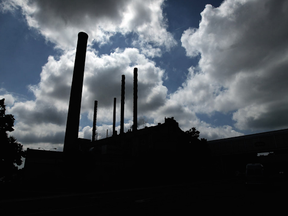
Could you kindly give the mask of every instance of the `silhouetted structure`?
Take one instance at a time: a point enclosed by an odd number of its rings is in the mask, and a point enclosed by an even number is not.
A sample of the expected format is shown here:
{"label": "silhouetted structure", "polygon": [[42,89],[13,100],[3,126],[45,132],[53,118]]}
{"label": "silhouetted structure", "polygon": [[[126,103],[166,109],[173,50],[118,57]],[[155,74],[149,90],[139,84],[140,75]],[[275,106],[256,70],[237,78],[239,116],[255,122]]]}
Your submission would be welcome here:
{"label": "silhouetted structure", "polygon": [[133,84],[134,88],[133,89],[133,132],[137,131],[137,99],[138,95],[137,97],[138,89],[138,72],[137,68],[134,68],[134,80]]}
{"label": "silhouetted structure", "polygon": [[112,129],[113,133],[112,131],[113,135],[113,136],[117,135],[117,133],[115,129],[116,121],[116,98],[114,98],[113,109],[113,128]]}
{"label": "silhouetted structure", "polygon": [[[108,131],[105,139],[95,140],[96,129],[97,101],[95,101],[94,110],[92,141],[78,138],[82,90],[87,42],[88,37],[86,33],[80,32],[78,36],[78,41],[70,97],[64,145],[64,154],[47,151],[29,150],[25,165],[28,175],[33,175],[38,169],[46,170],[49,175],[65,179],[74,180],[74,185],[80,186],[79,182],[88,181],[93,185],[138,185],[174,183],[179,183],[203,180],[210,178],[218,172],[219,176],[238,169],[242,169],[249,162],[260,162],[255,159],[255,154],[265,151],[272,151],[276,153],[288,152],[288,130],[217,140],[208,142],[202,142],[196,137],[192,138],[179,128],[178,124],[173,117],[165,119],[164,123],[137,130],[137,118],[138,70],[134,67],[133,102],[133,132],[124,133],[125,82],[125,75],[122,75],[121,88],[120,134],[118,137],[115,130],[116,118],[116,98],[114,98],[113,113],[113,136],[108,138]],[[47,181],[44,174],[36,177]],[[283,168],[287,169],[287,164]]]}
{"label": "silhouetted structure", "polygon": [[121,110],[120,125],[120,134],[123,134],[124,132],[124,114],[125,98],[125,75],[122,75],[121,88]]}
{"label": "silhouetted structure", "polygon": [[[285,171],[287,174],[288,170],[288,161],[287,157],[288,151],[288,129],[284,129],[280,130],[272,131],[261,133],[248,135],[229,138],[214,140],[208,142],[214,162],[213,165],[217,171],[223,175],[233,176],[236,172],[245,173],[246,164],[251,163],[261,163],[264,165],[264,169],[266,169],[266,173]],[[269,157],[262,157],[256,156],[260,153],[270,153]]]}
{"label": "silhouetted structure", "polygon": [[[82,181],[86,180],[99,182],[112,182],[119,177],[118,183],[129,182],[140,183],[144,173],[151,176],[153,172],[157,176],[171,164],[168,160],[175,151],[175,143],[181,149],[186,149],[185,144],[186,137],[184,132],[180,129],[177,122],[172,118],[165,118],[164,124],[159,124],[153,127],[137,130],[137,94],[138,90],[137,77],[137,68],[134,68],[133,119],[133,132],[124,133],[125,82],[125,75],[122,75],[121,88],[121,105],[120,128],[120,136],[116,136],[115,130],[116,118],[116,98],[114,98],[113,121],[113,136],[108,138],[108,130],[106,139],[98,140],[95,139],[96,129],[97,101],[94,102],[94,111],[92,141],[85,139],[79,139],[78,134],[80,114],[82,91],[87,43],[88,35],[81,32],[78,35],[78,39],[70,98],[65,137],[64,144],[64,155],[48,151],[40,151],[37,157],[37,151],[30,151],[27,158],[27,166],[30,174],[39,167],[39,163],[44,162],[43,170],[45,173],[46,167],[50,163],[53,168],[48,170],[50,171],[55,169],[55,173],[63,173],[65,179],[73,179],[76,181]],[[56,163],[52,162],[53,158],[57,158]],[[133,171],[138,170],[133,177]],[[90,177],[84,178],[87,174]],[[147,171],[142,172],[143,168]],[[166,167],[165,163],[169,164]],[[158,169],[158,172],[154,172]]]}
{"label": "silhouetted structure", "polygon": [[78,148],[77,139],[78,141],[78,135],[80,116],[81,103],[82,93],[83,82],[85,63],[88,35],[83,32],[78,33],[78,38],[74,68],[72,81],[71,90],[69,104],[66,128],[64,143],[64,149],[63,151],[67,153],[72,152],[77,152]]}
{"label": "silhouetted structure", "polygon": [[97,115],[97,111],[98,101],[94,101],[94,110],[93,121],[92,136],[92,142],[93,142],[95,141],[96,131]]}
{"label": "silhouetted structure", "polygon": [[279,130],[247,135],[222,139],[214,140],[208,142],[212,151],[214,156],[229,155],[244,154],[255,153],[253,154],[264,152],[272,152],[284,150],[288,150],[288,129]]}
{"label": "silhouetted structure", "polygon": [[64,177],[65,167],[63,163],[63,153],[61,152],[41,150],[29,149],[28,147],[26,155],[27,158],[25,162],[25,173],[26,181],[29,182],[29,181],[34,182],[32,183],[38,182],[38,186],[44,183],[45,182],[40,180],[50,181],[50,185],[53,181],[55,183],[60,180]]}
{"label": "silhouetted structure", "polygon": [[[187,142],[185,134],[179,127],[178,123],[173,118],[165,118],[165,122],[151,127],[147,127],[133,132],[124,133],[120,136],[114,136],[99,140],[91,144],[89,148],[91,153],[95,154],[99,153],[98,157],[101,158],[99,174],[100,172],[103,184],[117,184],[121,183],[130,185],[131,184],[152,184],[158,180],[158,185],[161,179],[168,175],[170,179],[166,181],[176,182],[180,179],[175,180],[174,171],[176,171],[176,164],[180,163],[181,159],[187,159],[187,157],[183,155],[183,151],[187,150]],[[182,168],[177,168],[178,171],[187,166],[182,164]],[[143,180],[149,177],[149,180]],[[162,183],[166,183],[164,179]]]}

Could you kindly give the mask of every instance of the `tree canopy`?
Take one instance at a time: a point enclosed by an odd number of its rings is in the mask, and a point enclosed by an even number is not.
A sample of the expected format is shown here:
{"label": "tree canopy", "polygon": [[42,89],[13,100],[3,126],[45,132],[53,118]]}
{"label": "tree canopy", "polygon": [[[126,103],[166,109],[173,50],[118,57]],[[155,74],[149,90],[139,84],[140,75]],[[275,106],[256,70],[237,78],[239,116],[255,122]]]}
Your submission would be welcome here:
{"label": "tree canopy", "polygon": [[[198,140],[199,142],[199,138],[200,132],[198,130],[197,131],[195,127],[192,127],[192,128],[186,131],[185,134],[187,135],[189,142],[190,143],[191,143],[196,140]],[[202,142],[207,142],[207,139],[203,138],[201,138],[200,141]]]}
{"label": "tree canopy", "polygon": [[1,99],[0,102],[0,176],[4,176],[8,175],[12,173],[16,170],[18,170],[17,164],[19,167],[22,163],[22,156],[24,156],[23,146],[19,143],[17,141],[13,136],[8,136],[8,132],[12,132],[14,130],[13,125],[14,127],[14,116],[10,114],[6,114],[6,112],[5,99]]}
{"label": "tree canopy", "polygon": [[192,127],[192,128],[185,132],[189,137],[189,138],[194,139],[198,139],[199,137],[200,132],[198,130],[197,131],[195,127]]}

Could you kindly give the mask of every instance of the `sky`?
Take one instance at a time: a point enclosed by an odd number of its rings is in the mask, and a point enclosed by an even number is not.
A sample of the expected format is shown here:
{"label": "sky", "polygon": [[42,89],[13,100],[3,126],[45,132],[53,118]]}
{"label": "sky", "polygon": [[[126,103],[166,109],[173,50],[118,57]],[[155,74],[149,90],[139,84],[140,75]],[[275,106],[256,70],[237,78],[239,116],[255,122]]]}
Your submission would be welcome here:
{"label": "sky", "polygon": [[89,34],[82,97],[79,137],[91,139],[94,100],[98,101],[97,129],[98,139],[105,138],[107,129],[110,136],[112,132],[113,98],[117,97],[116,128],[119,134],[121,75],[126,75],[125,118],[125,132],[132,126],[133,92],[133,68],[138,67],[138,114],[139,128],[164,122],[165,117],[174,117],[183,131],[196,127],[200,132],[200,137],[211,140],[280,129],[288,128],[288,85],[286,84],[288,76],[288,0],[282,0],[200,0],[196,1],[180,0],[120,0],[116,1],[78,0],[1,0],[0,5],[0,98],[5,98],[6,112],[15,116],[14,130],[11,134],[26,148],[55,149],[61,152],[63,145],[78,33],[83,31]]}

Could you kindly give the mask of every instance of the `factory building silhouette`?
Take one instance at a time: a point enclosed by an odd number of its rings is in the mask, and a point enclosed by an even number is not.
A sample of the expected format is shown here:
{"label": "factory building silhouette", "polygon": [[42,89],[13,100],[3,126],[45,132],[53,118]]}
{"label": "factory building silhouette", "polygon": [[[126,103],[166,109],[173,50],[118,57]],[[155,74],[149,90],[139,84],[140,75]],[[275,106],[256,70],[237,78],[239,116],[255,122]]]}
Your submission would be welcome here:
{"label": "factory building silhouette", "polygon": [[[134,67],[133,80],[133,122],[132,129],[125,133],[124,128],[125,86],[125,74],[121,78],[120,134],[115,131],[116,119],[116,97],[113,101],[113,123],[112,136],[104,139],[96,140],[97,126],[97,113],[98,101],[94,100],[94,108],[92,140],[78,138],[83,81],[88,35],[83,32],[79,32],[74,67],[66,126],[63,152],[56,152],[28,149],[25,165],[26,181],[37,182],[42,185],[42,181],[67,183],[71,182],[75,185],[86,185],[98,187],[105,185],[113,186],[126,185],[147,185],[173,183],[181,183],[186,181],[201,180],[223,173],[223,167],[233,161],[223,153],[226,149],[233,148],[233,142],[237,144],[242,151],[232,151],[227,155],[240,155],[242,161],[241,166],[251,160],[255,159],[255,152],[263,151],[268,149],[257,149],[253,152],[253,159],[250,158],[251,152],[243,150],[245,143],[252,138],[246,135],[241,138],[208,142],[202,142],[198,139],[190,139],[185,132],[180,129],[178,124],[173,117],[165,118],[164,122],[154,126],[137,129],[138,69]],[[288,130],[283,130],[281,134],[271,132],[276,138],[281,136],[281,152],[287,152],[288,146],[287,138]],[[266,136],[260,134],[258,139]],[[270,147],[269,151],[276,150]],[[225,159],[223,165],[223,154]]]}
{"label": "factory building silhouette", "polygon": [[[82,139],[78,137],[83,82],[88,35],[83,32],[79,32],[74,67],[70,96],[63,152],[57,152],[28,149],[25,167],[28,179],[34,176],[37,169],[37,177],[47,178],[51,180],[55,174],[60,178],[64,178],[83,179],[104,182],[115,182],[115,178],[119,179],[123,177],[122,181],[126,181],[128,177],[131,184],[139,179],[148,178],[153,176],[154,180],[159,177],[162,172],[171,160],[173,153],[175,156],[175,149],[180,147],[186,137],[184,132],[180,129],[178,124],[173,117],[169,118],[164,118],[165,122],[148,128],[137,129],[138,69],[134,67],[133,80],[133,122],[132,129],[125,133],[124,128],[125,88],[125,75],[122,75],[121,86],[120,135],[115,131],[116,119],[116,98],[114,98],[113,109],[113,136],[105,139],[96,140],[97,110],[99,100],[94,100],[94,107],[92,140]],[[154,170],[155,174],[151,174],[152,170]]]}

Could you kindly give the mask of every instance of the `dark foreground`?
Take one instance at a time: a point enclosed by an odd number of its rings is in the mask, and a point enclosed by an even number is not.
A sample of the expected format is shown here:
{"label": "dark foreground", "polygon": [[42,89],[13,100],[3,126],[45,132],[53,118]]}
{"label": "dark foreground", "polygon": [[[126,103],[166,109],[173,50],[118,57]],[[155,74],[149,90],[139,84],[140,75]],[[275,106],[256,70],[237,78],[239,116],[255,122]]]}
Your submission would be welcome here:
{"label": "dark foreground", "polygon": [[246,188],[244,183],[229,181],[222,181],[215,182],[200,182],[187,185],[176,185],[116,190],[92,192],[87,191],[77,192],[45,190],[39,191],[28,190],[24,188],[16,190],[4,189],[4,193],[2,192],[0,203],[1,215],[65,215],[69,214],[94,215],[188,215],[186,214],[204,215],[288,215],[287,196],[288,187],[286,182],[281,182],[256,188]]}

